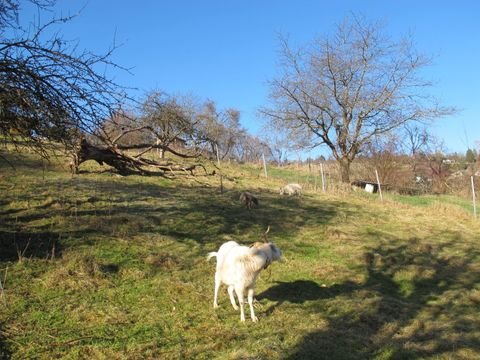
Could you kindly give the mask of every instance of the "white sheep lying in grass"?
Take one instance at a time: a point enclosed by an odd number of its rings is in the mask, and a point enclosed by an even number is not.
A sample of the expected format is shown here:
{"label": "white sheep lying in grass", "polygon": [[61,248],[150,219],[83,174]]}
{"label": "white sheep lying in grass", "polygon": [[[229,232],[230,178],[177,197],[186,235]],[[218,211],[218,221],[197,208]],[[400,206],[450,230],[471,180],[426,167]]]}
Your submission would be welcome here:
{"label": "white sheep lying in grass", "polygon": [[240,245],[234,241],[228,241],[222,245],[217,252],[209,252],[207,260],[213,257],[217,257],[215,279],[214,300],[213,304],[214,308],[218,308],[218,291],[222,283],[227,285],[231,303],[235,310],[239,308],[236,303],[233,292],[235,291],[240,305],[240,321],[245,322],[244,307],[244,291],[247,290],[248,300],[252,321],[256,322],[258,319],[255,315],[253,305],[254,288],[256,279],[261,270],[267,268],[272,262],[281,259],[281,252],[279,248],[271,242],[260,243],[258,242],[250,247]]}
{"label": "white sheep lying in grass", "polygon": [[291,183],[286,185],[280,189],[280,195],[286,195],[290,196],[295,195],[301,195],[302,189],[301,185],[300,185],[296,183]]}

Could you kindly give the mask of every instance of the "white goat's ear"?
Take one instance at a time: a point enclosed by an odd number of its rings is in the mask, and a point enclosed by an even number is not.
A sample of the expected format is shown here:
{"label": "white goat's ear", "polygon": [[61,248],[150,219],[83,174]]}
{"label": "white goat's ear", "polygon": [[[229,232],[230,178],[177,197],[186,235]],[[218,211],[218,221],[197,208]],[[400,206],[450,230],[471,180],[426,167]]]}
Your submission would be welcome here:
{"label": "white goat's ear", "polygon": [[271,242],[268,243],[268,244],[270,247],[270,249],[272,253],[272,255],[275,255],[279,253],[279,249]]}
{"label": "white goat's ear", "polygon": [[281,250],[273,243],[271,242],[267,243],[269,244],[272,254],[273,257],[277,260],[281,259],[282,255],[282,254]]}

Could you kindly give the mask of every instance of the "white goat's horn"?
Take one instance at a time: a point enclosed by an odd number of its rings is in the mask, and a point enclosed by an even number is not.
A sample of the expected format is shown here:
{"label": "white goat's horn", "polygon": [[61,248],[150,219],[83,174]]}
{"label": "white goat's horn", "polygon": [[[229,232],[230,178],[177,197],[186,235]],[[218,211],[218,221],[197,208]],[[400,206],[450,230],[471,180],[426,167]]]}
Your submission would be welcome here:
{"label": "white goat's horn", "polygon": [[267,234],[269,233],[270,229],[270,225],[268,225],[267,229],[263,236],[264,237],[264,241],[267,242],[268,242]]}

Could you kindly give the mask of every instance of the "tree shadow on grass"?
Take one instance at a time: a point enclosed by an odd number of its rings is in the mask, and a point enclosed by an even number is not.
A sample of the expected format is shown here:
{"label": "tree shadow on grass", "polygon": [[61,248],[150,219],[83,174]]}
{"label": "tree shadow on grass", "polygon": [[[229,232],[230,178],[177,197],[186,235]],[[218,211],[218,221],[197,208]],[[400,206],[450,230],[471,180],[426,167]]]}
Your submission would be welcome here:
{"label": "tree shadow on grass", "polygon": [[34,258],[51,259],[61,255],[63,249],[59,241],[59,234],[52,232],[41,232],[1,231],[0,229],[0,261],[20,261],[27,258]]}
{"label": "tree shadow on grass", "polygon": [[0,323],[0,360],[6,360],[11,358],[12,354],[5,341],[6,339],[4,335],[3,334],[3,329],[2,331],[3,325],[4,324]]}
{"label": "tree shadow on grass", "polygon": [[[36,184],[35,193],[24,193],[9,201],[18,201],[32,204],[27,210],[8,206],[0,211],[5,224],[0,229],[3,233],[19,233],[20,237],[27,240],[31,237],[42,240],[47,237],[46,232],[54,232],[48,219],[62,219],[65,232],[71,237],[88,235],[93,232],[111,234],[120,228],[127,230],[132,223],[130,234],[153,233],[165,235],[181,242],[193,240],[199,244],[214,248],[225,241],[225,236],[235,237],[242,241],[258,241],[267,227],[271,226],[272,239],[279,234],[285,237],[294,236],[301,227],[327,223],[336,215],[336,205],[311,199],[307,201],[291,198],[282,198],[276,193],[264,190],[258,195],[262,203],[258,209],[250,210],[241,205],[238,199],[240,192],[230,191],[219,193],[216,188],[180,186],[171,186],[167,187],[153,183],[129,183],[113,179],[97,181],[93,179],[84,178],[72,180],[67,179],[60,185],[48,181]],[[59,188],[58,193],[50,190],[55,186]],[[45,202],[45,193],[50,194]],[[58,240],[58,235],[50,234]]]}
{"label": "tree shadow on grass", "polygon": [[[286,358],[291,359],[367,359],[372,358],[409,359],[443,355],[447,356],[459,349],[472,356],[479,356],[480,342],[478,326],[478,299],[472,297],[471,291],[477,288],[480,275],[480,267],[478,263],[479,250],[467,247],[461,255],[451,255],[448,250],[454,247],[461,238],[460,234],[451,234],[452,242],[434,246],[423,243],[416,239],[405,242],[384,243],[364,254],[368,276],[363,284],[343,284],[334,286],[331,290],[321,288],[309,282],[296,282],[289,284],[282,284],[267,291],[260,296],[281,302],[286,301],[298,303],[309,300],[321,299],[342,294],[343,305],[341,309],[337,305],[320,304],[316,309],[322,312],[328,322],[328,328],[307,334]],[[292,295],[291,291],[307,291],[302,295]]]}

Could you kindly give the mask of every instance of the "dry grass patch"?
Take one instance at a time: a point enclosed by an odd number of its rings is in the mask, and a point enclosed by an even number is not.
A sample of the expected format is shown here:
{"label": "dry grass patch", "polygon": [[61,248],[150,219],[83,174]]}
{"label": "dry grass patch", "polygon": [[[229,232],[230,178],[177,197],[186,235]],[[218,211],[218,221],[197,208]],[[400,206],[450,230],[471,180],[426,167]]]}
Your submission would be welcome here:
{"label": "dry grass patch", "polygon": [[79,254],[72,252],[65,254],[52,271],[48,272],[44,278],[43,282],[47,288],[60,288],[64,290],[92,290],[107,286],[108,288],[110,281],[107,279],[109,274],[118,272],[118,266],[111,264],[104,264],[98,261],[94,255],[89,255]]}

